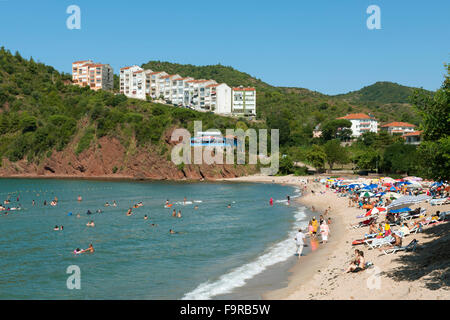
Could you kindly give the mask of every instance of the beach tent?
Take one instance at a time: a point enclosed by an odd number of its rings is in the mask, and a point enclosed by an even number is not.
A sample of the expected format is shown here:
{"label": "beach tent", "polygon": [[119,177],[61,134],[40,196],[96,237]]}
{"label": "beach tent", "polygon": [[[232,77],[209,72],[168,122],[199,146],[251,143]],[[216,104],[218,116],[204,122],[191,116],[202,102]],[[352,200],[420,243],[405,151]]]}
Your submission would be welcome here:
{"label": "beach tent", "polygon": [[388,189],[388,190],[392,192],[397,192],[398,189],[395,187],[393,186]]}
{"label": "beach tent", "polygon": [[404,196],[399,198],[395,200],[388,206],[387,205],[387,209],[397,209],[405,207],[407,207],[410,205],[418,203],[432,199],[431,198],[431,197],[424,194],[416,196]]}
{"label": "beach tent", "polygon": [[375,197],[380,197],[386,194],[385,192],[380,192],[376,194],[375,193]]}

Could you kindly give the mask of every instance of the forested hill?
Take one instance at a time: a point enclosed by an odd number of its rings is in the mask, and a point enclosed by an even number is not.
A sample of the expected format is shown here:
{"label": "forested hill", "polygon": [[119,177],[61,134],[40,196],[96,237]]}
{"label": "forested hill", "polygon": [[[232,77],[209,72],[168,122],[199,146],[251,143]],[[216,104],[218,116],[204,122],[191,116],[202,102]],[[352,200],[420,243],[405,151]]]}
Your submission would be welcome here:
{"label": "forested hill", "polygon": [[335,98],[341,98],[348,101],[353,102],[368,103],[366,102],[383,103],[409,103],[409,97],[413,92],[415,88],[405,86],[390,82],[376,82],[375,84],[368,86],[364,87],[359,90],[350,92],[346,94],[336,95]]}

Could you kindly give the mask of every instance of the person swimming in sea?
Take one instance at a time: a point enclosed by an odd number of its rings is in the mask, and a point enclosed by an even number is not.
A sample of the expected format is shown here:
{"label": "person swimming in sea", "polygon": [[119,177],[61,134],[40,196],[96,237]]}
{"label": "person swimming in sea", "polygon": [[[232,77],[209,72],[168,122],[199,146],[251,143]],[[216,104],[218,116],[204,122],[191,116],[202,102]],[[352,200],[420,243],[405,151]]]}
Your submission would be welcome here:
{"label": "person swimming in sea", "polygon": [[176,211],[177,210],[173,209],[172,216],[175,217],[176,217]]}
{"label": "person swimming in sea", "polygon": [[146,215],[144,215],[144,220],[148,220],[148,216]]}
{"label": "person swimming in sea", "polygon": [[56,224],[53,230],[55,231],[59,231],[59,226],[57,225]]}
{"label": "person swimming in sea", "polygon": [[182,217],[181,213],[181,209],[180,211],[179,209],[177,217],[180,218]]}
{"label": "person swimming in sea", "polygon": [[114,207],[117,207],[116,201],[114,199],[113,204],[112,206]]}
{"label": "person swimming in sea", "polygon": [[86,226],[91,227],[95,227],[95,224],[93,220],[89,221],[86,225]]}
{"label": "person swimming in sea", "polygon": [[198,209],[198,205],[197,205],[193,207],[195,208],[193,209],[197,210]]}
{"label": "person swimming in sea", "polygon": [[93,213],[88,209],[86,213],[87,215],[91,215]]}
{"label": "person swimming in sea", "polygon": [[110,206],[109,202],[107,202],[103,205],[106,207],[109,207]]}
{"label": "person swimming in sea", "polygon": [[80,194],[77,199],[78,202],[81,202],[82,200],[82,198]]}
{"label": "person swimming in sea", "polygon": [[126,214],[127,216],[131,216],[132,214],[132,208],[129,208]]}
{"label": "person swimming in sea", "polygon": [[231,208],[231,204],[229,204],[228,203],[227,208]]}

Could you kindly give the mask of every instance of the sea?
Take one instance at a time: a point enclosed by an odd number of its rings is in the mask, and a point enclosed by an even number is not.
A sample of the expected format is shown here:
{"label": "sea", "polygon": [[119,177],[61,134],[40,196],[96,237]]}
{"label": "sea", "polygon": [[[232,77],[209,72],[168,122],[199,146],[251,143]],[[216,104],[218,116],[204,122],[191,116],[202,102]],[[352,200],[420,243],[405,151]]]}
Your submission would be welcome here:
{"label": "sea", "polygon": [[[0,299],[242,299],[246,298],[259,299],[264,291],[278,286],[287,279],[280,277],[280,269],[285,276],[288,268],[295,260],[295,234],[298,227],[306,227],[309,216],[306,208],[291,201],[302,194],[298,188],[274,184],[211,182],[194,183],[36,179],[0,179],[0,200],[7,207],[21,210],[0,211]],[[92,243],[95,253],[74,254],[76,248],[86,249]],[[181,212],[181,218],[171,216],[174,209]],[[49,205],[55,197],[59,200],[56,206]],[[63,226],[63,230],[54,231],[55,226]],[[288,194],[292,198],[289,206],[286,199]],[[94,220],[95,227],[85,225]],[[275,201],[272,207],[269,202],[271,197]],[[132,215],[125,214],[132,207]],[[167,200],[172,206],[164,207]],[[117,206],[104,206],[115,202]],[[142,206],[133,208],[140,201]],[[169,233],[170,228],[178,233]],[[76,200],[81,195],[82,201]]]}

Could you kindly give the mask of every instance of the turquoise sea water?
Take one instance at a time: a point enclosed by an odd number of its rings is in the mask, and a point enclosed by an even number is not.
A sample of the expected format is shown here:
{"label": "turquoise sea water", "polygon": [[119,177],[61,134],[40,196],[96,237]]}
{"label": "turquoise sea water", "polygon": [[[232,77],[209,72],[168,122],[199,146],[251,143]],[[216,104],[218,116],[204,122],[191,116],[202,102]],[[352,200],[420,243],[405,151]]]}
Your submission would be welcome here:
{"label": "turquoise sea water", "polygon": [[[269,266],[292,256],[295,246],[291,238],[293,228],[303,223],[304,215],[299,207],[285,205],[286,196],[298,196],[298,190],[291,187],[268,184],[234,183],[178,183],[19,179],[0,179],[0,200],[11,199],[10,207],[21,205],[23,210],[0,214],[0,299],[208,299],[234,290]],[[66,268],[75,264],[81,269],[81,289],[69,290],[66,285],[67,277]],[[73,255],[74,248],[87,248],[92,242],[96,253]],[[171,217],[172,209],[163,208],[167,198],[174,208],[182,211],[182,218]],[[127,209],[141,200],[145,206],[133,210],[133,216],[126,216]],[[105,202],[117,201],[118,207],[104,207]],[[50,202],[56,195],[59,201],[56,207],[50,206]],[[64,231],[52,231],[55,225],[64,225]],[[87,227],[85,223],[94,219],[95,227]],[[270,196],[275,200],[274,207],[269,206]],[[181,234],[168,234],[171,228]],[[77,202],[77,195],[82,195],[83,202]],[[184,196],[188,202],[183,206]],[[88,209],[94,214],[86,215]],[[103,213],[94,213],[100,208]],[[231,202],[231,210],[226,207]],[[144,215],[150,218],[144,221]]]}

